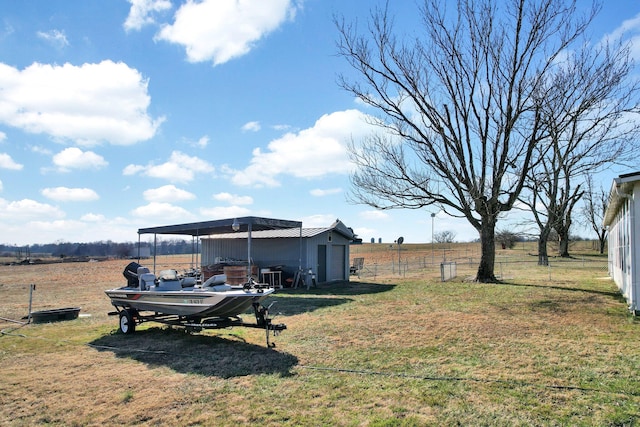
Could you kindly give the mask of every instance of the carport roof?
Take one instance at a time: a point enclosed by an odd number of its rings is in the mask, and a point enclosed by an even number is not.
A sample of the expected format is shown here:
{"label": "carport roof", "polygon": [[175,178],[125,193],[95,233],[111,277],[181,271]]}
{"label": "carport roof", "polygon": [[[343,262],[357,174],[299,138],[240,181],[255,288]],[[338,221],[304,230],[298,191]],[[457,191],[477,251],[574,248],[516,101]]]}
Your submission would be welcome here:
{"label": "carport roof", "polygon": [[296,221],[247,216],[249,217],[244,217],[224,219],[192,223],[144,228],[138,229],[138,234],[164,234],[179,235],[206,236],[216,234],[225,234],[236,233],[231,227],[235,220],[240,227],[238,232],[242,232],[268,230],[275,230],[296,228],[299,229],[302,227],[302,222]]}

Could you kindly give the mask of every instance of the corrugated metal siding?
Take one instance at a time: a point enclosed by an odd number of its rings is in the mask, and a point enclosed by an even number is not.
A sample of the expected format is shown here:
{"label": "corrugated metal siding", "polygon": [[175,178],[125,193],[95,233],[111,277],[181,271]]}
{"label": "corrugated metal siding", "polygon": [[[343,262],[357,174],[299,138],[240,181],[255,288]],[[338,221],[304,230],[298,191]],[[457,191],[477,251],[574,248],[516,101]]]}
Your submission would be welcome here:
{"label": "corrugated metal siding", "polygon": [[[327,281],[336,280],[347,280],[349,276],[348,268],[349,250],[349,240],[340,233],[331,233],[331,242],[328,241],[330,230],[325,230],[324,232],[302,239],[302,259],[300,249],[300,238],[252,238],[252,256],[254,264],[261,268],[277,265],[285,266],[285,271],[294,273],[300,266],[304,269],[311,269],[319,278],[318,267],[318,245],[326,245],[326,277]],[[223,238],[219,239],[202,239],[202,265],[210,265],[215,263],[217,257],[239,260],[247,260],[247,240],[239,238]]]}
{"label": "corrugated metal siding", "polygon": [[[294,271],[298,269],[301,255],[299,238],[291,239],[252,239],[251,244],[252,245],[251,252],[253,263],[262,268],[278,265],[286,266],[288,270]],[[241,260],[246,261],[247,257],[247,240],[233,239],[207,239],[202,241],[202,265],[210,265],[216,263],[216,258]],[[303,238],[303,255],[305,243]]]}
{"label": "corrugated metal siding", "polygon": [[331,248],[331,261],[330,272],[328,276],[328,280],[345,280],[345,252],[346,250],[345,245],[340,245],[334,244]]}

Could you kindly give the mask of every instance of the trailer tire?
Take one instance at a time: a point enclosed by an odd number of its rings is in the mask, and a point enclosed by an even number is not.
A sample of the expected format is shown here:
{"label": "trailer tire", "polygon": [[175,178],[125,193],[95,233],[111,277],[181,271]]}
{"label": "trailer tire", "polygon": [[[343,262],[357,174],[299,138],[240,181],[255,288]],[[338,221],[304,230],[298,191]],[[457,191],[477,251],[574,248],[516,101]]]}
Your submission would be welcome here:
{"label": "trailer tire", "polygon": [[119,323],[119,327],[120,331],[124,334],[130,334],[134,333],[136,324],[132,312],[126,309],[120,312]]}

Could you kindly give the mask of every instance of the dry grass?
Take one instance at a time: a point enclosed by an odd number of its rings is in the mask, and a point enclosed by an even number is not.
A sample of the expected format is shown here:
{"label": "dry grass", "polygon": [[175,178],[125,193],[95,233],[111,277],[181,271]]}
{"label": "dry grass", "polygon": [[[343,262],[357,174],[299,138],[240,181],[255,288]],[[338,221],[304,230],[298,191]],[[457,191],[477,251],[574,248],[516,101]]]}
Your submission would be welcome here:
{"label": "dry grass", "polygon": [[[392,274],[369,280],[279,292],[274,298],[289,329],[277,338],[277,350],[266,349],[261,331],[242,329],[211,331],[194,336],[145,324],[132,336],[118,335],[116,319],[105,314],[112,309],[103,290],[123,281],[121,272],[127,262],[113,261],[67,265],[0,267],[0,317],[16,318],[27,313],[28,283],[36,283],[34,310],[79,304],[88,316],[74,321],[21,327],[6,322],[0,341],[0,424],[13,425],[233,425],[253,423],[264,425],[631,425],[640,422],[639,326],[606,276],[603,257],[588,255],[599,262],[556,262],[551,271],[523,262],[505,264],[503,285],[479,284],[460,279],[444,283],[423,277],[438,277],[432,268],[400,277]],[[371,253],[366,263],[384,263]],[[515,252],[507,251],[499,256],[515,258]]]}

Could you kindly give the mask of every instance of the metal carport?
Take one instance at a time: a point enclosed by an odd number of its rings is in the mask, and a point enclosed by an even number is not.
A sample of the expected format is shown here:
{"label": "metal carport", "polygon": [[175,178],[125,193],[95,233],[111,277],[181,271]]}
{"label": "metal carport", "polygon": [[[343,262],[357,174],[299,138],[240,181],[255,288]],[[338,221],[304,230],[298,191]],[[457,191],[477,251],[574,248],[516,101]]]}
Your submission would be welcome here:
{"label": "metal carport", "polygon": [[300,237],[300,256],[299,263],[301,269],[302,257],[302,221],[296,221],[249,216],[245,217],[233,218],[190,223],[143,228],[138,229],[138,247],[140,247],[140,236],[143,234],[154,234],[154,244],[153,267],[155,273],[156,265],[156,251],[157,235],[190,235],[194,239],[214,234],[228,234],[242,231],[247,233],[248,237],[247,252],[247,260],[249,261],[248,274],[249,278],[251,275],[251,235],[252,231],[287,229],[298,228]]}

